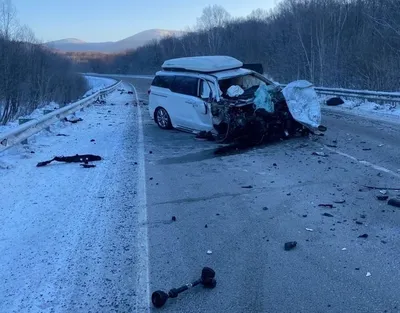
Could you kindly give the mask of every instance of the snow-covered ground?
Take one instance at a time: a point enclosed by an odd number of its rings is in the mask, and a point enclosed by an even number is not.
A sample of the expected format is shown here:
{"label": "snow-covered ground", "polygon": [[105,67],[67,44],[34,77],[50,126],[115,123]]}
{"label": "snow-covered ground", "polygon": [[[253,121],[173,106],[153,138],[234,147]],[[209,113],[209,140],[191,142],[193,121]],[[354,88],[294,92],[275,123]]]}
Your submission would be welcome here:
{"label": "snow-covered ground", "polygon": [[[100,77],[84,76],[87,80],[90,89],[82,96],[88,96],[98,91],[114,84],[117,80],[106,78]],[[41,118],[46,110],[55,110],[60,108],[59,104],[55,103],[56,102],[52,102],[48,104],[40,107],[36,109],[30,114],[26,116],[21,116],[20,118],[30,119]],[[10,122],[5,125],[0,125],[0,134],[9,131],[14,128],[19,126],[18,120]]]}
{"label": "snow-covered ground", "polygon": [[[107,97],[106,105],[93,105],[76,114],[82,121],[76,124],[61,122],[29,139],[29,145],[20,144],[0,154],[0,312],[139,312],[135,298],[137,275],[145,270],[135,270],[139,261],[137,233],[140,228],[138,220],[140,213],[140,182],[137,178],[142,177],[139,150],[138,109],[133,105],[135,99],[132,95],[115,91]],[[44,167],[36,167],[37,163],[60,155],[93,154],[100,155],[104,160],[92,163],[97,167],[86,169],[76,163],[52,163]],[[123,85],[124,90],[130,90],[130,85]]]}
{"label": "snow-covered ground", "polygon": [[88,83],[90,89],[86,92],[84,96],[87,96],[92,94],[98,91],[114,84],[115,82],[116,84],[116,80],[108,78],[100,77],[89,76],[85,76],[86,79]]}
{"label": "snow-covered ground", "polygon": [[386,121],[397,123],[400,123],[400,103],[397,103],[397,105],[387,104],[379,104],[367,101],[363,99],[346,99],[342,98],[345,103],[341,105],[335,106],[326,106],[326,99],[332,98],[330,97],[322,96],[324,97],[320,97],[322,109],[334,112],[342,112],[354,115],[362,116],[368,118],[377,120]]}

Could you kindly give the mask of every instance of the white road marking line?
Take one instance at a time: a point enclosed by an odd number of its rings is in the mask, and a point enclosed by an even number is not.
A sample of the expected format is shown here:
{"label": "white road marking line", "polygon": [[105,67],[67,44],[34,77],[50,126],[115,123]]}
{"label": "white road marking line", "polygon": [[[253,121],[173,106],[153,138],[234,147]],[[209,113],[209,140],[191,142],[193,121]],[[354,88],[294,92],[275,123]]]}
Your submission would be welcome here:
{"label": "white road marking line", "polygon": [[149,290],[150,286],[149,275],[149,246],[147,220],[147,203],[146,188],[145,169],[144,146],[143,124],[142,119],[142,111],[138,99],[138,95],[135,87],[131,84],[129,84],[132,88],[135,94],[137,105],[138,141],[137,143],[138,163],[138,194],[137,192],[139,206],[138,219],[138,232],[137,236],[138,244],[138,253],[139,257],[137,265],[139,270],[136,291],[136,308],[142,312],[150,312],[150,301]]}
{"label": "white road marking line", "polygon": [[329,147],[325,145],[324,144],[324,148],[328,150],[350,159],[366,166],[369,167],[376,169],[376,170],[384,172],[392,175],[398,178],[400,178],[400,174],[397,173],[384,167],[380,166],[364,160],[360,160],[348,154],[335,149]]}

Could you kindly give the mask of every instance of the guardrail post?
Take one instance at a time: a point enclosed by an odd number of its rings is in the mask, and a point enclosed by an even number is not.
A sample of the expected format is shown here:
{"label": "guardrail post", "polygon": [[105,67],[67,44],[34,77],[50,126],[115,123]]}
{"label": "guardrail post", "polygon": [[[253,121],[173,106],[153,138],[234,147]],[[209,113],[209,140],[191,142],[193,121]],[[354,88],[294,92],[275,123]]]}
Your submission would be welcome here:
{"label": "guardrail post", "polygon": [[[19,125],[21,125],[32,120],[33,119],[25,118],[20,118],[18,119]],[[28,140],[26,139],[20,142],[23,144],[28,144]]]}
{"label": "guardrail post", "polygon": [[[43,111],[44,115],[48,114],[53,112],[55,110],[51,110],[45,109]],[[45,128],[45,130],[50,132],[50,126],[49,126]]]}

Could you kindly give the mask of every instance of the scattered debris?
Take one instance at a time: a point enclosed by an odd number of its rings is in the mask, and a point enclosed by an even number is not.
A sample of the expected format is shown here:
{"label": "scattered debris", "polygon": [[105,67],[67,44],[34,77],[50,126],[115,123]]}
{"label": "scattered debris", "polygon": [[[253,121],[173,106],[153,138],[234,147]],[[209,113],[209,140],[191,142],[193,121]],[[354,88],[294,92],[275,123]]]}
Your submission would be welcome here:
{"label": "scattered debris", "polygon": [[309,228],[306,228],[306,231],[313,232],[313,229]]}
{"label": "scattered debris", "polygon": [[99,161],[103,159],[100,156],[91,154],[79,155],[78,154],[74,156],[57,156],[50,160],[38,163],[37,166],[38,167],[46,166],[47,165],[54,161],[60,162],[71,163],[77,163],[86,162]]}
{"label": "scattered debris", "polygon": [[393,198],[388,201],[388,205],[389,205],[400,208],[400,200],[398,199]]}
{"label": "scattered debris", "polygon": [[94,142],[95,142],[95,139],[92,139],[89,141]]}
{"label": "scattered debris", "polygon": [[66,117],[65,116],[64,121],[69,122],[74,124],[79,122],[84,120],[81,118],[73,119],[69,119]]}
{"label": "scattered debris", "polygon": [[295,241],[291,241],[293,242],[286,242],[284,245],[284,249],[285,251],[289,251],[293,249],[297,246],[297,242]]}
{"label": "scattered debris", "polygon": [[338,200],[336,201],[332,201],[336,204],[343,204],[347,201],[345,200]]}
{"label": "scattered debris", "polygon": [[346,248],[342,248],[342,251],[346,251],[348,249]]}
{"label": "scattered debris", "polygon": [[368,238],[368,234],[363,234],[359,236],[357,237],[359,238]]}
{"label": "scattered debris", "polygon": [[97,166],[93,164],[89,164],[83,163],[85,164],[79,164],[84,168],[94,168]]}
{"label": "scattered debris", "polygon": [[130,104],[128,102],[124,104],[126,105],[126,106]]}
{"label": "scattered debris", "polygon": [[302,217],[305,218],[309,215],[306,214],[303,214]]}
{"label": "scattered debris", "polygon": [[251,185],[246,185],[248,186],[242,186],[241,188],[247,189],[251,189],[254,187]]}
{"label": "scattered debris", "polygon": [[172,221],[175,222],[176,220],[176,216],[172,216]]}
{"label": "scattered debris", "polygon": [[150,181],[153,180],[153,177],[150,177],[149,179]]}
{"label": "scattered debris", "polygon": [[61,136],[65,137],[70,136],[65,134],[59,133],[61,134],[57,134],[56,136],[60,136],[61,138]]}
{"label": "scattered debris", "polygon": [[331,106],[335,106],[339,105],[344,104],[344,101],[339,97],[334,97],[332,98],[331,98],[327,100],[326,101],[326,105]]}
{"label": "scattered debris", "polygon": [[360,217],[361,218],[365,219],[366,217],[366,215],[365,214],[361,214]]}
{"label": "scattered debris", "polygon": [[364,148],[361,150],[366,151],[371,151],[373,149],[369,148]]}
{"label": "scattered debris", "polygon": [[212,289],[216,287],[215,272],[214,270],[208,267],[204,267],[202,270],[201,278],[177,288],[170,289],[168,293],[160,290],[153,292],[151,297],[154,307],[159,308],[163,307],[166,302],[169,298],[177,298],[180,293],[200,284],[205,288]]}
{"label": "scattered debris", "polygon": [[387,190],[380,190],[379,192],[384,195],[388,194],[387,193]]}
{"label": "scattered debris", "polygon": [[332,208],[330,209],[334,208],[333,204],[320,204],[317,206],[321,207]]}
{"label": "scattered debris", "polygon": [[370,189],[379,190],[385,190],[400,191],[400,187],[398,188],[392,188],[380,187],[368,186],[364,185],[363,187]]}
{"label": "scattered debris", "polygon": [[376,196],[379,201],[384,201],[388,200],[389,196],[387,195],[378,195]]}
{"label": "scattered debris", "polygon": [[371,275],[370,271],[369,273],[368,271],[366,274],[366,277],[370,277]]}
{"label": "scattered debris", "polygon": [[381,243],[386,244],[387,244],[387,241],[383,240],[381,240]]}
{"label": "scattered debris", "polygon": [[208,226],[209,225],[205,224],[205,228],[208,228]]}
{"label": "scattered debris", "polygon": [[266,211],[268,210],[268,207],[263,207],[263,210]]}
{"label": "scattered debris", "polygon": [[328,217],[334,217],[332,214],[328,213],[324,213],[321,215]]}
{"label": "scattered debris", "polygon": [[133,94],[133,91],[128,91],[128,94]]}
{"label": "scattered debris", "polygon": [[385,145],[383,144],[379,144],[378,147],[383,147]]}
{"label": "scattered debris", "polygon": [[210,255],[212,254],[212,250],[207,250],[207,254]]}
{"label": "scattered debris", "polygon": [[149,150],[149,154],[152,154],[154,152],[150,151]]}
{"label": "scattered debris", "polygon": [[325,146],[332,148],[337,148],[337,145],[329,144],[328,144]]}
{"label": "scattered debris", "polygon": [[206,140],[211,141],[215,141],[215,138],[211,131],[203,131],[199,132],[196,136],[196,139]]}
{"label": "scattered debris", "polygon": [[313,152],[312,155],[323,157],[328,157],[328,155],[323,152]]}
{"label": "scattered debris", "polygon": [[363,225],[363,222],[357,221],[356,220],[356,224],[361,225]]}

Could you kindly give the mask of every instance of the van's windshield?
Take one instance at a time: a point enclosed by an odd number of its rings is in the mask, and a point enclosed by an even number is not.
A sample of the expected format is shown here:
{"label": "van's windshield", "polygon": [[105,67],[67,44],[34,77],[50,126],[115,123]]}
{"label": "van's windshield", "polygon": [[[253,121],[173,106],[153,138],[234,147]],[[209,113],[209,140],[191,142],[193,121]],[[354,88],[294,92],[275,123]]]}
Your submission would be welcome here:
{"label": "van's windshield", "polygon": [[237,76],[225,79],[222,79],[218,81],[219,85],[219,87],[222,93],[222,97],[229,97],[228,93],[227,92],[230,87],[235,86],[239,86],[242,90],[243,88],[244,92],[243,96],[246,97],[246,95],[251,98],[254,94],[254,93],[262,83],[267,83],[252,74],[248,74],[246,75]]}

